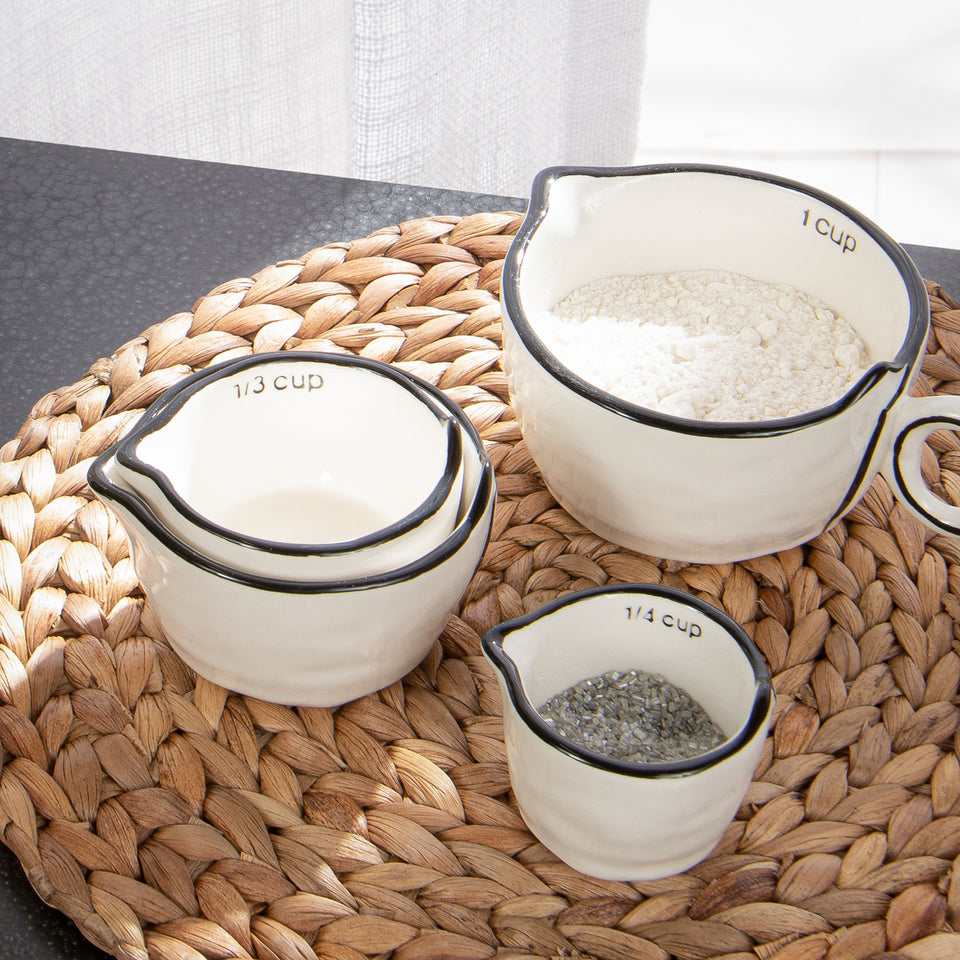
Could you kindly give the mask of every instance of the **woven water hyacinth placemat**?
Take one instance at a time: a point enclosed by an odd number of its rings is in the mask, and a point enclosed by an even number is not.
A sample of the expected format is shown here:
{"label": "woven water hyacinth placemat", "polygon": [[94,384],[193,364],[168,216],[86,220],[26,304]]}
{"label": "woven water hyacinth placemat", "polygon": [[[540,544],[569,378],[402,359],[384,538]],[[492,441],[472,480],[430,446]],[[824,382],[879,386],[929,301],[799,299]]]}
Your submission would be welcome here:
{"label": "woven water hyacinth placemat", "polygon": [[[621,960],[724,957],[769,960],[851,960],[881,956],[931,960],[960,957],[960,655],[960,544],[924,529],[896,504],[882,479],[834,529],[801,548],[739,564],[692,566],[641,556],[605,542],[568,517],[547,493],[519,435],[500,366],[499,273],[519,213],[414,220],[351,242],[331,244],[224,285],[96,363],[84,379],[40,399],[18,437],[0,447],[0,831],[42,899],[69,916],[92,943],[122,958],[396,958],[582,957]],[[457,613],[427,659],[400,683],[334,711],[280,707],[233,694],[194,676],[170,649],[138,586],[121,527],[85,486],[88,462],[130,428],[148,404],[188,371],[230,356],[277,349],[351,351],[396,364],[436,384],[464,407],[484,438],[498,474],[499,498],[490,545]],[[725,609],[754,636],[771,668],[778,699],[774,727],[746,800],[712,856],[684,874],[647,883],[602,882],[563,866],[528,833],[510,795],[496,682],[479,649],[483,630],[566,592],[621,581],[659,581],[694,593]],[[931,283],[934,324],[917,391],[960,393],[960,305]],[[960,504],[960,441],[938,433],[926,452],[926,479],[945,499]]]}

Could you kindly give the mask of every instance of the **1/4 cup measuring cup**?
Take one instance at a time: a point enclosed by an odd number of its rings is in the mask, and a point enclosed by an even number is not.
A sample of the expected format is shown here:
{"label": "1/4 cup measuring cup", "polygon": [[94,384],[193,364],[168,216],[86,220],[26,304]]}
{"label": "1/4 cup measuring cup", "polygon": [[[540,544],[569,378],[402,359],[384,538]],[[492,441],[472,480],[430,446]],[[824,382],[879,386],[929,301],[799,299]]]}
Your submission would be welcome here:
{"label": "1/4 cup measuring cup", "polygon": [[[698,598],[658,585],[628,584],[583,591],[547,604],[534,613],[494,627],[483,636],[483,651],[496,669],[503,698],[504,735],[512,786],[525,822],[541,842],[565,862],[588,875],[611,880],[647,880],[678,873],[706,857],[719,840],[738,809],[762,751],[774,702],[767,669],[757,648],[733,619]],[[661,674],[700,703],[727,736],[722,745],[693,758],[664,763],[637,763],[613,759],[582,748],[562,736],[539,715],[538,706],[575,683],[611,671],[635,669]]]}

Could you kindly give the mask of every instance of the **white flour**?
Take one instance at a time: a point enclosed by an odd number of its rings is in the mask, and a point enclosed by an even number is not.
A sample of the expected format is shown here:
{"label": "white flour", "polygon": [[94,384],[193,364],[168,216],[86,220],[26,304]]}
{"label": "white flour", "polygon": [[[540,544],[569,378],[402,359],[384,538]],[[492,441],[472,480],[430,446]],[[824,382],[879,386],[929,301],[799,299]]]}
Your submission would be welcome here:
{"label": "white flour", "polygon": [[816,298],[785,284],[768,284],[723,271],[687,271],[674,273],[608,277],[579,287],[533,324],[546,347],[570,370],[601,389],[640,406],[687,418],[717,421],[761,420],[796,415],[827,405],[842,396],[870,366],[866,348],[851,326]]}

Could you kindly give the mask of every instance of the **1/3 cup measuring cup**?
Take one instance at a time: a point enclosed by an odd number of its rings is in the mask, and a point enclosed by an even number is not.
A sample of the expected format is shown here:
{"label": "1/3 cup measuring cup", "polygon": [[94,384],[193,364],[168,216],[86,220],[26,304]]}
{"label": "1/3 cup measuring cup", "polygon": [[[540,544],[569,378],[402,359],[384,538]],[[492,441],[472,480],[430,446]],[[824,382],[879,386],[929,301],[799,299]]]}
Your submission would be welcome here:
{"label": "1/3 cup measuring cup", "polygon": [[244,356],[195,373],[167,391],[116,446],[114,470],[172,533],[210,558],[245,572],[301,580],[338,580],[382,573],[419,558],[445,539],[459,520],[463,483],[465,438],[452,412],[428,392],[425,383],[389,365],[350,355],[290,351]]}
{"label": "1/3 cup measuring cup", "polygon": [[[930,527],[960,536],[960,509],[938,499],[921,479],[920,449],[933,430],[960,428],[960,397],[913,398],[907,393],[920,368],[930,325],[929,303],[923,281],[905,251],[872,222],[844,202],[808,186],[764,173],[706,165],[656,165],[630,168],[554,167],[535,178],[529,210],[504,263],[502,286],[504,361],[513,405],[530,452],[551,492],[568,512],[606,539],[648,554],[692,562],[730,562],[789,548],[819,535],[859,500],[880,470],[900,500]],[[668,415],[629,403],[582,379],[558,361],[536,334],[537,319],[579,285],[616,274],[666,273],[685,270],[722,270],[770,283],[785,283],[820,299],[850,323],[867,346],[872,366],[837,402],[790,417],[750,422],[712,422]]]}

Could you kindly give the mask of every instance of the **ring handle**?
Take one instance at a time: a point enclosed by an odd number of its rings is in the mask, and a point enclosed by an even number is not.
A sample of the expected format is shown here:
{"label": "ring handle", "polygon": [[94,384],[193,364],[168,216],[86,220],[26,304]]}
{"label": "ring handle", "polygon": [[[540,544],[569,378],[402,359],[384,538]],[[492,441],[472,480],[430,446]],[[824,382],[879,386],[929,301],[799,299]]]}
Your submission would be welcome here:
{"label": "ring handle", "polygon": [[900,502],[928,526],[954,536],[960,536],[960,507],[950,505],[935,495],[923,479],[921,467],[922,447],[928,436],[939,429],[960,429],[960,397],[950,396],[903,397],[894,413],[893,433],[887,464],[880,470]]}

